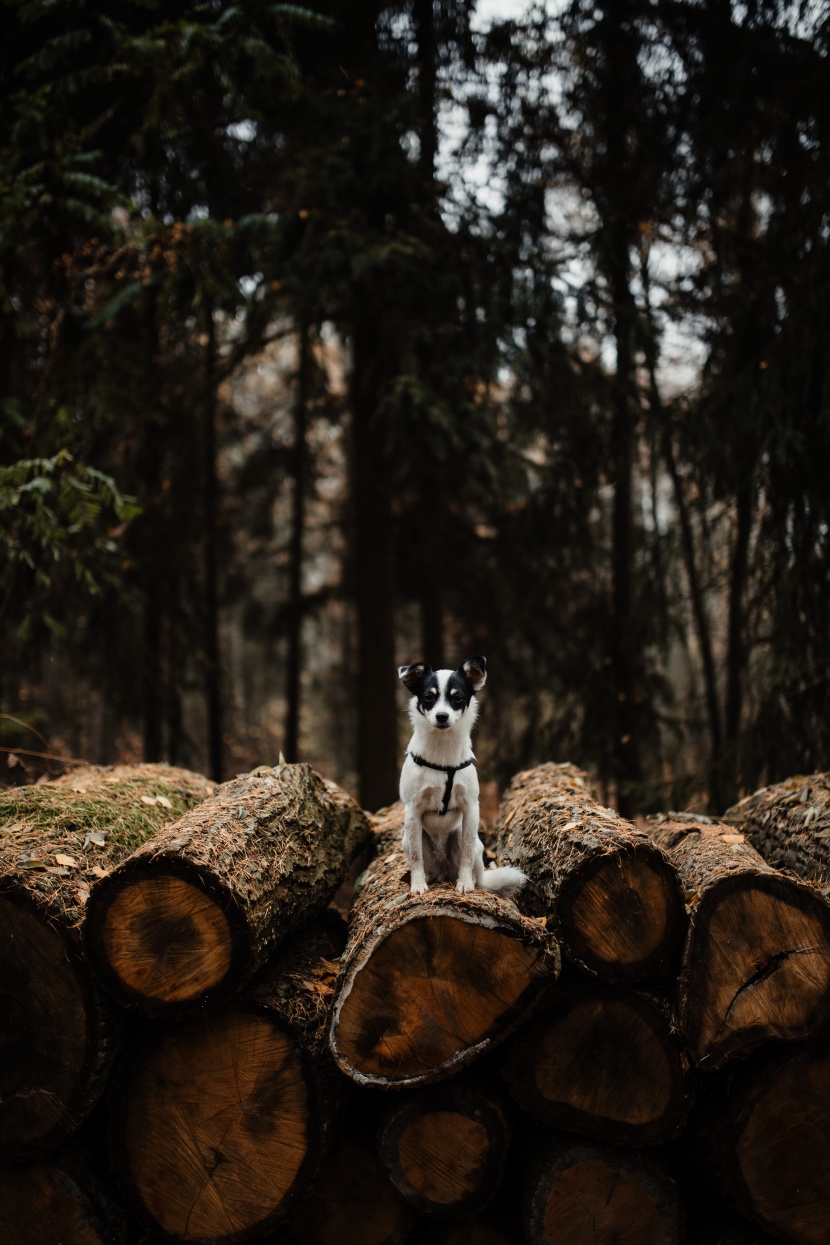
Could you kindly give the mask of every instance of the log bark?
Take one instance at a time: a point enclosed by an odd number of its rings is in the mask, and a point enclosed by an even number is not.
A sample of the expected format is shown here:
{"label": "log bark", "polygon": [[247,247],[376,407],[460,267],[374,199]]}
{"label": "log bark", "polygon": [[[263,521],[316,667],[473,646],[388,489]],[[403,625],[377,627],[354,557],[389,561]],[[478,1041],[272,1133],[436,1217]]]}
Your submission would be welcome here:
{"label": "log bark", "polygon": [[701,1068],[713,1069],[769,1040],[800,1040],[816,1032],[830,1013],[830,906],[814,888],[767,865],[741,834],[723,823],[709,823],[690,817],[656,823],[650,831],[655,842],[672,857],[682,879],[690,905],[691,918],[679,988],[679,1016],[693,1061]]}
{"label": "log bark", "polygon": [[683,898],[676,872],[666,856],[639,830],[612,811],[597,804],[585,774],[573,766],[546,764],[517,775],[504,795],[497,820],[497,852],[502,861],[522,868],[531,880],[518,897],[522,910],[534,916],[553,916],[567,954],[580,968],[606,981],[629,983],[665,977],[674,963],[686,925]]}
{"label": "log bark", "polygon": [[530,1178],[526,1193],[524,1211],[525,1234],[529,1245],[558,1245],[566,1241],[571,1245],[679,1245],[684,1238],[684,1218],[675,1185],[659,1168],[640,1155],[588,1142],[563,1141],[553,1143],[542,1156]]}
{"label": "log bark", "polygon": [[184,1022],[144,1041],[143,1049],[131,1057],[115,1097],[112,1137],[113,1160],[124,1192],[143,1221],[182,1241],[242,1242],[273,1227],[286,1217],[296,1199],[308,1188],[329,1142],[349,1084],[336,1072],[326,1047],[326,1025],[336,972],[335,958],[342,946],[322,921],[287,944],[261,977],[227,1010]]}
{"label": "log bark", "polygon": [[759,853],[773,866],[790,870],[830,894],[830,774],[820,773],[805,777],[796,776],[768,788],[763,788],[735,805],[725,813],[724,820],[744,833]]}
{"label": "log bark", "polygon": [[118,1016],[93,979],[83,954],[81,927],[90,890],[100,875],[118,864],[149,836],[204,799],[214,787],[202,776],[164,765],[148,765],[79,768],[53,783],[0,792],[0,928],[0,990],[4,1018],[0,1030],[0,1159],[19,1162],[44,1156],[76,1131],[102,1092],[117,1042]]}
{"label": "log bark", "polygon": [[511,1048],[504,1070],[508,1085],[516,1103],[542,1123],[618,1144],[635,1146],[657,1144],[676,1138],[684,1127],[693,1095],[687,1057],[674,1028],[671,1010],[663,1000],[623,987],[580,982],[561,988],[520,1033]]}
{"label": "log bark", "polygon": [[128,1235],[125,1215],[85,1158],[65,1153],[46,1161],[0,1169],[0,1245],[123,1245]]}
{"label": "log bark", "polygon": [[542,989],[556,980],[559,969],[558,947],[544,925],[522,916],[511,902],[480,890],[461,896],[450,883],[434,886],[424,895],[410,895],[408,866],[402,847],[403,807],[397,804],[376,822],[377,857],[368,868],[352,912],[348,944],[341,962],[329,1040],[338,1067],[359,1084],[403,1088],[442,1079],[491,1049],[529,1013]]}
{"label": "log bark", "polygon": [[152,1014],[193,1011],[223,1001],[253,976],[280,943],[326,906],[370,831],[364,815],[345,793],[320,779],[307,765],[284,765],[253,773],[221,785],[210,800],[149,841],[93,889],[88,907],[85,932],[88,955],[106,988],[122,1003]]}
{"label": "log bark", "polygon": [[509,1135],[508,1123],[504,1106],[495,1095],[452,1086],[416,1094],[393,1107],[381,1126],[378,1145],[379,1158],[392,1183],[417,1212],[431,1216],[456,1216],[482,1210],[496,1193],[504,1171]]}
{"label": "log bark", "polygon": [[410,1238],[414,1220],[413,1212],[389,1180],[376,1155],[368,1147],[347,1140],[338,1146],[322,1165],[309,1195],[298,1206],[288,1225],[290,1236],[299,1245],[402,1245]]}
{"label": "log bark", "polygon": [[776,1238],[794,1245],[826,1245],[830,1231],[830,1143],[826,1126],[830,1110],[830,1039],[825,1033],[820,1040],[792,1048],[748,1069],[744,1076],[733,1079],[729,1106],[714,1137],[722,1172],[741,1211]]}

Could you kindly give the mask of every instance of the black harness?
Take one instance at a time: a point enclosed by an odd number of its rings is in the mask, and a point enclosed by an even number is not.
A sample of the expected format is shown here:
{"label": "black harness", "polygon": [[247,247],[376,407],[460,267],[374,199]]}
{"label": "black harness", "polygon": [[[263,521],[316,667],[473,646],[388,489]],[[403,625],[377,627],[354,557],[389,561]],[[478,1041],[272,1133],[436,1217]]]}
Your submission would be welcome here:
{"label": "black harness", "polygon": [[407,752],[405,755],[409,756],[417,765],[435,770],[441,771],[447,774],[447,780],[442,800],[441,807],[438,811],[438,815],[443,816],[447,813],[453,787],[455,774],[473,764],[474,760],[473,756],[458,766],[446,766],[434,764],[415,754]]}

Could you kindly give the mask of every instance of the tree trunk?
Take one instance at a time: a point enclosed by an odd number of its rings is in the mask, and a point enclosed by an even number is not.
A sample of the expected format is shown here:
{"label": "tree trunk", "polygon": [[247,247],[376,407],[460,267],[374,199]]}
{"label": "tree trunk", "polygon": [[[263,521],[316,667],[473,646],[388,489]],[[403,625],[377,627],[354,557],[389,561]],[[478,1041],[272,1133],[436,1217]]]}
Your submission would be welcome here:
{"label": "tree trunk", "polygon": [[569,1245],[680,1245],[684,1238],[683,1215],[674,1184],[655,1166],[642,1156],[588,1142],[561,1141],[553,1143],[537,1164],[528,1184],[525,1202],[525,1233],[529,1245],[557,1245],[567,1241]]}
{"label": "tree trunk", "polygon": [[773,786],[765,788],[742,800],[727,811],[724,820],[744,833],[754,846],[768,862],[776,867],[791,870],[828,893],[830,886],[830,774],[814,774],[807,777],[793,777]]}
{"label": "tree trunk", "polygon": [[326,923],[319,923],[287,945],[250,990],[235,1000],[229,1010],[183,1023],[147,1041],[145,1049],[132,1054],[114,1108],[113,1155],[122,1185],[143,1220],[182,1241],[241,1242],[264,1232],[286,1217],[297,1196],[309,1187],[330,1138],[347,1083],[337,1074],[326,1047],[326,1025],[336,972],[334,959],[342,947]]}
{"label": "tree trunk", "polygon": [[144,845],[93,890],[87,912],[86,939],[88,953],[101,979],[120,1001],[149,1013],[200,1008],[231,995],[260,968],[277,945],[329,902],[369,832],[365,817],[345,793],[320,779],[307,765],[286,765],[252,773],[222,785],[211,799]]}
{"label": "tree trunk", "polygon": [[389,488],[390,467],[383,442],[383,428],[377,416],[378,383],[376,374],[378,343],[372,326],[359,311],[353,332],[351,483],[354,528],[353,569],[358,638],[358,660],[355,675],[355,691],[357,710],[357,759],[360,787],[360,803],[366,809],[379,809],[395,799],[398,778],[397,713],[396,699],[392,515]]}
{"label": "tree trunk", "polygon": [[432,887],[426,895],[410,895],[407,863],[402,847],[403,807],[397,804],[377,827],[378,856],[368,869],[352,913],[348,946],[341,962],[330,1040],[336,1061],[342,1070],[360,1084],[403,1087],[445,1078],[501,1041],[531,1009],[541,988],[555,980],[560,966],[556,943],[541,924],[521,916],[512,903],[480,890],[462,896],[449,883]]}
{"label": "tree trunk", "polygon": [[217,529],[218,483],[216,467],[216,422],[215,329],[212,303],[208,300],[205,313],[206,337],[204,368],[203,471],[203,542],[204,592],[205,694],[207,718],[208,758],[209,771],[214,781],[220,782],[222,778],[222,751],[223,737],[221,687],[221,664],[219,638]]}
{"label": "tree trunk", "polygon": [[726,791],[736,793],[739,764],[738,751],[743,700],[743,680],[746,657],[746,645],[744,633],[744,595],[749,563],[749,548],[752,524],[753,502],[753,483],[750,476],[743,481],[736,494],[736,533],[731,563],[728,611],[728,629],[726,663],[725,718],[724,742],[726,751],[725,761],[727,770],[725,783]]}
{"label": "tree trunk", "polygon": [[126,1219],[85,1158],[66,1152],[50,1160],[29,1165],[0,1168],[0,1242],[4,1245],[122,1245],[128,1238]]}
{"label": "tree trunk", "polygon": [[497,1190],[503,1174],[508,1142],[508,1125],[504,1108],[495,1096],[451,1086],[437,1090],[418,1093],[392,1108],[380,1130],[378,1148],[380,1160],[392,1183],[415,1210],[426,1215],[452,1217],[481,1210],[491,1201]]}
{"label": "tree trunk", "polygon": [[497,821],[497,849],[504,862],[523,868],[531,880],[518,897],[523,910],[533,916],[554,916],[566,950],[577,966],[609,982],[632,982],[665,976],[673,964],[686,924],[682,893],[674,867],[646,835],[612,811],[595,803],[586,775],[572,766],[549,763],[517,775],[504,795]]}
{"label": "tree trunk", "polygon": [[651,829],[653,840],[671,857],[679,871],[690,903],[691,917],[680,982],[679,1012],[692,1060],[703,1069],[715,1069],[767,1040],[799,1040],[814,1034],[830,1012],[830,906],[808,885],[771,869],[738,832],[723,824],[701,823],[690,815],[688,819],[662,822]]}
{"label": "tree trunk", "polygon": [[624,987],[577,983],[559,990],[548,1005],[522,1030],[511,1049],[504,1074],[516,1103],[544,1124],[622,1145],[658,1144],[676,1138],[684,1128],[692,1096],[687,1059],[677,1038],[669,1006],[663,1001]]}
{"label": "tree trunk", "polygon": [[21,1161],[42,1156],[75,1132],[102,1092],[119,1034],[118,1016],[93,981],[82,952],[80,934],[85,904],[99,874],[117,864],[157,829],[203,800],[213,787],[201,776],[159,764],[77,769],[54,783],[0,792],[0,928],[0,995],[3,1001],[3,1023],[0,1027],[0,1160]]}
{"label": "tree trunk", "polygon": [[827,1136],[827,1119],[830,1114],[830,1044],[826,1035],[820,1041],[795,1048],[753,1067],[731,1084],[729,1109],[713,1136],[721,1168],[741,1211],[779,1239],[794,1245],[827,1245],[830,1220],[830,1147]]}
{"label": "tree trunk", "polygon": [[306,425],[309,396],[310,348],[309,329],[304,325],[298,332],[298,350],[297,391],[294,409],[293,479],[294,483],[290,548],[287,655],[286,664],[286,713],[284,754],[289,762],[297,762],[299,758],[300,702],[302,661],[302,632],[303,610],[302,588],[303,546],[305,519],[305,497],[307,466]]}
{"label": "tree trunk", "polygon": [[289,1224],[290,1237],[300,1245],[401,1245],[410,1238],[414,1214],[389,1180],[375,1154],[367,1147],[345,1141],[323,1163],[309,1195],[298,1207]]}

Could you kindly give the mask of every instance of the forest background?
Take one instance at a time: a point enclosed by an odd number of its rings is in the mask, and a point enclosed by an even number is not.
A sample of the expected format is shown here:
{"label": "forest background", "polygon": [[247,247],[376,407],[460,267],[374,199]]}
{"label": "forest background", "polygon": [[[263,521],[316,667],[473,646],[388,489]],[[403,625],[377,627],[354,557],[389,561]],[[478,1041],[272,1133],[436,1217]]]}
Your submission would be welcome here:
{"label": "forest background", "polygon": [[494,785],[540,759],[582,763],[623,811],[723,807],[741,791],[830,762],[830,9],[814,0],[573,0],[514,12],[464,0],[314,0],[310,7],[259,0],[4,0],[0,28],[0,782],[32,781],[67,758],[167,760],[223,777],[278,758],[307,759],[376,808],[392,799],[407,729],[394,666],[423,657],[435,668],[484,651],[491,671],[476,745],[483,777]]}

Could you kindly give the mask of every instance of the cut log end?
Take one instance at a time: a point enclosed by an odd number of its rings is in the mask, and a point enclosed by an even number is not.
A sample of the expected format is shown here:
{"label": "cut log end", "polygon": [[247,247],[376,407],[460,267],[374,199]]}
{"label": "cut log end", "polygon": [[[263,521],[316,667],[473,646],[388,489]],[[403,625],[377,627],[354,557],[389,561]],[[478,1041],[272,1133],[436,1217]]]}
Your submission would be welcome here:
{"label": "cut log end", "polygon": [[669,1017],[658,1003],[627,988],[573,985],[558,994],[552,1004],[522,1032],[505,1069],[515,1101],[543,1123],[625,1145],[657,1144],[676,1137],[684,1126],[690,1100],[687,1067],[670,1027]]}
{"label": "cut log end", "polygon": [[345,1142],[323,1162],[310,1195],[298,1205],[289,1225],[292,1237],[301,1245],[401,1245],[409,1236],[413,1218],[412,1212],[387,1177],[377,1157],[365,1147]]}
{"label": "cut log end", "polygon": [[160,1039],[133,1074],[121,1115],[124,1183],[145,1218],[179,1240],[231,1240],[267,1227],[282,1217],[312,1144],[309,1092],[301,1061],[289,1037],[267,1017],[236,1012],[184,1024]]}
{"label": "cut log end", "polygon": [[632,982],[667,976],[686,924],[682,897],[675,872],[660,852],[645,845],[638,845],[597,856],[583,869],[575,870],[563,886],[558,901],[558,914],[570,953],[584,967],[608,982]]}
{"label": "cut log end", "polygon": [[88,996],[61,935],[27,905],[0,896],[0,928],[3,932],[4,951],[0,961],[0,1004],[4,1022],[0,1026],[0,1157],[16,1161],[46,1151],[71,1133],[76,1123],[74,1112],[86,1086],[94,1022]]}
{"label": "cut log end", "polygon": [[672,1185],[656,1169],[626,1155],[573,1144],[561,1150],[552,1161],[545,1164],[532,1182],[526,1213],[526,1233],[531,1245],[620,1245],[677,1245],[682,1239],[682,1226],[677,1197]]}
{"label": "cut log end", "polygon": [[356,959],[340,990],[332,1024],[331,1046],[337,1062],[346,1073],[362,1084],[406,1085],[452,1070],[513,1025],[550,969],[543,945],[528,943],[488,921],[454,915],[420,916],[400,924],[367,954]]}
{"label": "cut log end", "polygon": [[229,976],[234,956],[233,932],[227,916],[216,899],[186,879],[163,874],[133,880],[124,888],[114,882],[107,902],[100,905],[95,913],[103,957],[95,956],[103,978],[127,1001],[148,1005],[185,1004],[218,992]]}
{"label": "cut log end", "polygon": [[749,1091],[736,1131],[722,1156],[737,1183],[736,1191],[743,1210],[780,1238],[795,1245],[827,1245],[830,1220],[830,1142],[826,1125],[830,1110],[830,1046],[825,1039],[817,1048],[807,1049],[761,1078]]}
{"label": "cut log end", "polygon": [[421,1094],[393,1110],[384,1123],[380,1136],[379,1154],[387,1174],[405,1198],[416,1210],[429,1215],[453,1215],[480,1210],[492,1199],[502,1176],[508,1141],[506,1120],[498,1101],[481,1094],[452,1087],[448,1090]]}
{"label": "cut log end", "polygon": [[0,1169],[0,1245],[41,1245],[58,1241],[62,1245],[110,1245],[123,1239],[123,1232],[103,1218],[98,1207],[94,1206],[84,1191],[61,1169],[51,1164],[39,1163],[29,1166]]}
{"label": "cut log end", "polygon": [[821,1026],[830,1008],[830,911],[819,895],[776,875],[738,874],[722,881],[701,898],[694,922],[694,953],[691,957],[685,1011],[688,1042],[691,1056],[700,1067],[719,1068],[732,1056],[770,1039],[795,1040],[809,1036]]}

